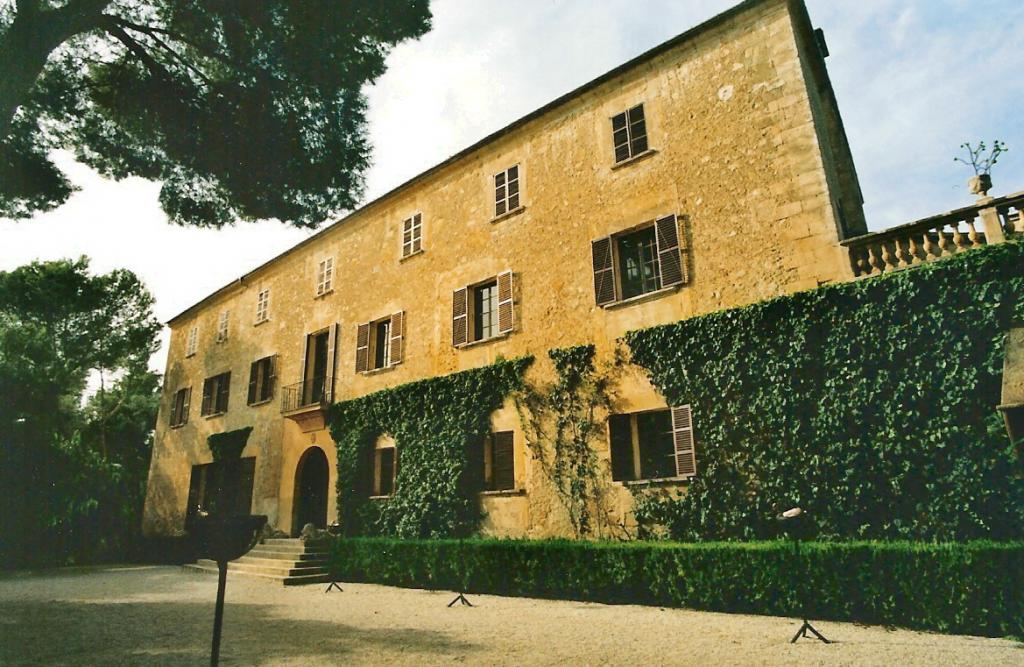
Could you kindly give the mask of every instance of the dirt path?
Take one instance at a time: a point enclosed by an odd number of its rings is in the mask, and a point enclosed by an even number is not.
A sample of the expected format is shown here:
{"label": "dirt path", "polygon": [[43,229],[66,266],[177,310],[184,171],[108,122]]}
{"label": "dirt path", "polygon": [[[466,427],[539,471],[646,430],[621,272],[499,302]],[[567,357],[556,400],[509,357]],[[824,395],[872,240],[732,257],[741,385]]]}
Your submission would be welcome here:
{"label": "dirt path", "polygon": [[[1024,665],[1024,644],[1006,640],[928,634],[827,622],[816,624],[826,635],[839,641],[828,646],[806,640],[788,643],[798,624],[791,619],[475,595],[468,596],[476,606],[445,608],[453,594],[345,583],[343,593],[324,594],[322,586],[290,588],[231,576],[228,583],[222,655],[222,665],[414,665],[456,662],[493,665],[658,664],[731,665]],[[0,665],[207,665],[216,577],[188,573],[176,567],[115,567],[0,576]]]}

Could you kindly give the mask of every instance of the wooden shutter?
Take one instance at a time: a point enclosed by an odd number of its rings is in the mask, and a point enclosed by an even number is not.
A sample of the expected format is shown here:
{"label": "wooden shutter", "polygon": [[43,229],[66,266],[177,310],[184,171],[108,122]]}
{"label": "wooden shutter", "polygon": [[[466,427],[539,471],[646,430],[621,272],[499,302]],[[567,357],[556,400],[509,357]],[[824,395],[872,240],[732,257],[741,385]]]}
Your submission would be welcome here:
{"label": "wooden shutter", "polygon": [[492,485],[495,490],[511,490],[515,488],[514,469],[514,462],[513,431],[493,433],[492,440],[493,444],[492,457]]}
{"label": "wooden shutter", "polygon": [[673,438],[675,454],[676,474],[681,477],[690,477],[696,475],[695,446],[693,432],[691,407],[688,405],[671,408]]}
{"label": "wooden shutter", "polygon": [[396,365],[402,362],[404,358],[404,311],[400,311],[392,315],[390,319],[390,343],[388,365]]}
{"label": "wooden shutter", "polygon": [[630,148],[627,117],[626,112],[615,115],[612,119],[613,139],[615,163],[620,162],[630,157]]}
{"label": "wooden shutter", "polygon": [[267,374],[264,378],[264,390],[262,398],[265,400],[269,400],[273,395],[276,381],[276,370],[278,363],[278,355],[272,355],[269,359],[268,363]]}
{"label": "wooden shutter", "polygon": [[191,387],[189,387],[184,390],[185,393],[180,415],[179,424],[184,424],[188,422],[190,403]]}
{"label": "wooden shutter", "polygon": [[221,375],[217,387],[216,405],[215,406],[218,412],[223,412],[227,411],[229,402],[230,382],[231,373],[229,372]]}
{"label": "wooden shutter", "polygon": [[457,347],[468,343],[468,288],[464,287],[453,292],[453,345]]}
{"label": "wooden shutter", "polygon": [[498,275],[497,280],[498,314],[498,326],[499,334],[507,334],[512,332],[514,328],[514,275],[512,271],[507,271]]}
{"label": "wooden shutter", "polygon": [[661,280],[661,287],[666,287],[683,284],[687,282],[686,270],[682,260],[681,246],[676,216],[670,215],[656,220],[656,241]]}
{"label": "wooden shutter", "polygon": [[592,254],[595,296],[597,305],[604,305],[616,301],[615,276],[611,237],[606,237],[592,242]]}
{"label": "wooden shutter", "polygon": [[201,408],[201,415],[205,416],[212,412],[213,390],[213,378],[208,378],[204,381]]}
{"label": "wooden shutter", "polygon": [[258,397],[260,365],[260,361],[254,361],[250,367],[250,379],[248,389],[247,405],[251,405],[256,402]]}
{"label": "wooden shutter", "polygon": [[329,327],[328,337],[326,378],[324,379],[323,400],[327,403],[333,402],[333,396],[334,378],[337,366],[336,362],[337,344],[338,333],[340,325],[336,323]]}
{"label": "wooden shutter", "polygon": [[609,429],[610,453],[613,481],[623,481],[635,479],[634,458],[632,436],[632,419],[629,413],[609,416]]}
{"label": "wooden shutter", "polygon": [[369,368],[369,353],[370,323],[357,325],[357,342],[355,368],[356,372],[366,372]]}

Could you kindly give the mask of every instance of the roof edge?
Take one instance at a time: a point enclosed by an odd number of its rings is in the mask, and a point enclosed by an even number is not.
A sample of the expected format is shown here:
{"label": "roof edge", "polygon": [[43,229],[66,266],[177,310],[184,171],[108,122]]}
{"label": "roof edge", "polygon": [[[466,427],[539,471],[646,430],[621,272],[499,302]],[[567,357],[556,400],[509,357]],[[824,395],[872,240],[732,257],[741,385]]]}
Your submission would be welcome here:
{"label": "roof edge", "polygon": [[[793,0],[745,0],[669,39],[551,101],[490,134],[354,210],[310,236],[240,276],[164,322],[167,326],[171,326],[210,302],[236,288],[244,286],[247,279],[272,264],[311,243],[356,215],[364,213],[412,186],[421,182],[477,151],[589,91],[627,72],[747,11],[762,5],[774,2],[786,5],[790,12]],[[797,0],[797,4],[803,5],[802,0]]]}

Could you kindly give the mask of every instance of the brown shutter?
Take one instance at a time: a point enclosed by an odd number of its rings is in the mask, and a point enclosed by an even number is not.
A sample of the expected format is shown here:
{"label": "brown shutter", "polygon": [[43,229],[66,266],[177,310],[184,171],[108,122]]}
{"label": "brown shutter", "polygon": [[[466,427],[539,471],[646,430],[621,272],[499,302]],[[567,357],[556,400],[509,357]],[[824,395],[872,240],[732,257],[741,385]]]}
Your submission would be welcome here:
{"label": "brown shutter", "polygon": [[464,287],[453,292],[453,345],[457,347],[468,343],[468,288]]}
{"label": "brown shutter", "polygon": [[400,311],[392,315],[390,321],[390,343],[388,365],[396,365],[402,362],[404,357],[404,311]]}
{"label": "brown shutter", "polygon": [[635,479],[634,458],[632,438],[632,420],[629,414],[610,415],[608,419],[610,447],[610,455],[613,481],[626,481]]}
{"label": "brown shutter", "polygon": [[207,378],[204,382],[201,409],[201,415],[205,416],[212,412],[212,406],[213,396],[212,391],[213,387],[212,382],[213,378]]}
{"label": "brown shutter", "polygon": [[329,403],[333,402],[333,390],[337,366],[336,362],[337,346],[337,340],[340,325],[336,323],[329,327],[327,354],[327,367],[326,371],[328,375],[324,380],[324,394],[323,398],[325,402]]}
{"label": "brown shutter", "polygon": [[184,390],[185,392],[184,398],[179,421],[179,424],[187,424],[190,405],[191,386]]}
{"label": "brown shutter", "polygon": [[514,467],[513,431],[493,433],[492,439],[493,443],[492,458],[492,485],[495,490],[511,490],[515,488]]}
{"label": "brown shutter", "polygon": [[278,360],[278,355],[272,355],[269,359],[268,377],[264,378],[264,399],[268,400],[273,396],[275,385]]}
{"label": "brown shutter", "polygon": [[357,342],[355,368],[356,372],[366,372],[369,367],[369,349],[370,327],[369,323],[357,325]]}
{"label": "brown shutter", "polygon": [[507,334],[512,332],[514,328],[514,275],[512,271],[507,271],[498,275],[497,280],[498,310],[498,324],[499,334]]}
{"label": "brown shutter", "polygon": [[690,477],[696,475],[695,446],[693,432],[691,407],[688,405],[671,408],[672,420],[672,427],[677,477]]}
{"label": "brown shutter", "polygon": [[216,407],[218,412],[226,412],[229,406],[230,378],[232,373],[228,372],[223,374],[220,376],[221,380],[218,384],[217,390]]}
{"label": "brown shutter", "polygon": [[178,400],[181,390],[179,392],[175,392],[172,396],[172,402],[169,419],[169,425],[173,427],[177,425],[180,412],[179,409],[179,402]]}
{"label": "brown shutter", "polygon": [[247,405],[253,405],[257,400],[258,393],[257,395],[260,366],[259,360],[251,363],[250,370],[250,379],[248,389]]}
{"label": "brown shutter", "polygon": [[676,215],[670,215],[656,220],[656,240],[661,280],[661,287],[667,287],[687,283],[686,269],[683,263]]}
{"label": "brown shutter", "polygon": [[615,274],[614,269],[611,237],[606,237],[592,242],[592,253],[595,296],[597,305],[604,305],[615,301]]}

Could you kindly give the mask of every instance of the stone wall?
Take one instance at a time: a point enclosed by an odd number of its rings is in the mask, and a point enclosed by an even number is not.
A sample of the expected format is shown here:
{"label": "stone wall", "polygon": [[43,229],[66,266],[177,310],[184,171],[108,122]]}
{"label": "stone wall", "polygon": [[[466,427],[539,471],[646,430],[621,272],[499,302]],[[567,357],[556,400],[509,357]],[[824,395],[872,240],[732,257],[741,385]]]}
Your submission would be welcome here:
{"label": "stone wall", "polygon": [[[290,531],[296,463],[307,446],[323,445],[334,468],[334,449],[327,431],[304,432],[280,414],[279,399],[255,408],[245,406],[250,362],[265,355],[278,354],[278,385],[300,382],[305,335],[338,323],[336,401],[419,379],[484,365],[498,358],[532,354],[544,360],[548,349],[593,342],[604,359],[624,332],[852,278],[836,219],[837,181],[826,173],[826,159],[853,174],[848,152],[833,146],[834,134],[816,127],[806,70],[809,26],[792,19],[793,1],[761,0],[594,86],[356,212],[174,319],[145,517],[148,532],[169,533],[181,527],[191,465],[211,459],[204,440],[208,434],[251,425],[255,427],[244,455],[258,457],[253,511],[269,515],[272,524]],[[683,287],[637,303],[607,308],[595,307],[590,241],[674,212],[682,222],[692,280]],[[509,535],[564,533],[554,501],[530,463],[514,408],[508,406],[493,417],[496,429],[515,431],[516,472],[526,494],[484,497],[488,531]],[[516,328],[510,336],[459,350],[452,346],[452,291],[510,269],[516,273]],[[399,311],[405,311],[405,362],[384,372],[355,373],[356,325]],[[614,167],[610,116],[643,102],[652,155]],[[492,176],[514,164],[521,166],[523,211],[494,222]],[[204,419],[198,415],[203,378],[232,371],[230,410],[223,416]],[[624,412],[666,406],[640,372],[627,371],[617,392]],[[422,213],[424,253],[401,260],[401,221],[416,212]],[[189,422],[181,428],[167,428],[172,392],[188,385],[194,390]],[[334,291],[314,297],[317,263],[325,257],[335,257]],[[270,321],[254,327],[256,294],[270,287]],[[214,343],[217,316],[230,310],[230,336],[227,342]],[[199,330],[199,354],[185,358],[185,339],[194,324]],[[620,487],[622,517],[628,512],[628,493]],[[548,367],[542,363],[530,374],[545,378]],[[860,217],[859,200],[847,203]]]}

